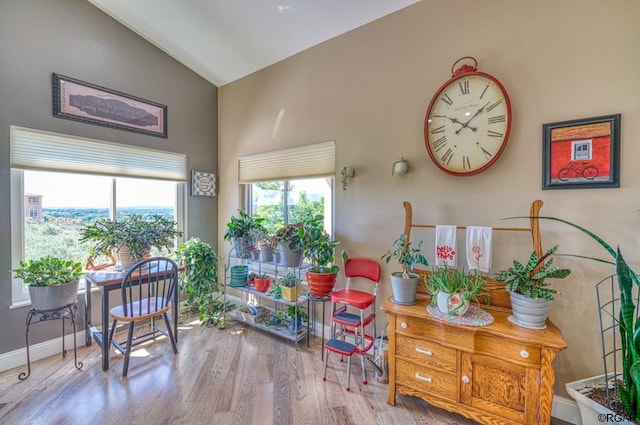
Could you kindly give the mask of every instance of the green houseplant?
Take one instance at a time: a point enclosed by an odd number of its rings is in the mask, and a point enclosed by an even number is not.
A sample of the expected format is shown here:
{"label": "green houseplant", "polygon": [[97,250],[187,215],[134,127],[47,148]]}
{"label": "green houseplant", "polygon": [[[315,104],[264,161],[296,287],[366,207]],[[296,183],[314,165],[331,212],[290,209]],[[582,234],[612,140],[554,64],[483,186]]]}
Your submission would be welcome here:
{"label": "green houseplant", "polygon": [[275,234],[275,239],[279,247],[280,253],[280,260],[283,266],[288,267],[299,267],[303,259],[304,247],[303,238],[304,232],[302,228],[303,226],[303,221],[295,224],[291,223],[278,229]]}
{"label": "green houseplant", "polygon": [[120,259],[120,264],[129,265],[143,258],[154,247],[160,250],[171,250],[175,245],[176,238],[182,236],[182,232],[177,229],[177,223],[171,219],[155,213],[149,220],[138,214],[132,214],[127,216],[121,217],[114,221],[106,218],[99,219],[92,223],[85,225],[81,230],[79,243],[92,242],[89,250],[92,257],[99,255],[109,255],[116,252]]}
{"label": "green houseplant", "polygon": [[38,259],[33,259],[19,262],[19,267],[13,270],[14,277],[22,280],[28,286],[32,307],[37,310],[53,310],[74,303],[77,298],[79,279],[83,273],[81,263],[52,256],[48,256]]}
{"label": "green houseplant", "polygon": [[218,281],[218,257],[211,245],[196,238],[192,238],[177,247],[174,258],[185,267],[184,273],[180,273],[180,287],[187,297],[185,305],[197,311],[201,325],[208,326],[214,325],[220,329],[224,327],[224,312],[234,307],[231,303],[224,304],[223,297]]}
{"label": "green houseplant", "polygon": [[395,259],[398,265],[402,268],[402,272],[391,272],[391,277],[393,296],[393,302],[405,305],[412,305],[416,303],[416,295],[420,276],[412,272],[418,264],[428,266],[428,261],[421,251],[422,245],[421,240],[416,247],[411,246],[411,242],[402,233],[393,243],[393,248],[386,253],[382,255],[381,259],[388,265],[392,259]]}
{"label": "green houseplant", "polygon": [[495,280],[505,283],[505,290],[510,294],[513,313],[513,321],[519,326],[536,329],[544,328],[551,301],[558,292],[549,285],[546,279],[561,279],[566,277],[572,272],[568,269],[562,269],[551,267],[553,263],[552,255],[558,250],[557,244],[539,258],[537,252],[533,251],[525,265],[516,260],[513,261],[513,266],[497,273]]}
{"label": "green houseplant", "polygon": [[296,300],[298,295],[298,289],[300,281],[294,273],[290,272],[281,278],[280,285],[282,293],[282,297],[284,300],[292,302]]}
{"label": "green houseplant", "polygon": [[484,290],[487,281],[477,272],[462,272],[445,266],[439,268],[431,273],[424,283],[424,287],[432,297],[432,304],[437,306],[440,311],[447,314],[457,316],[461,316],[465,314],[471,301],[479,303],[481,299],[488,299],[489,295]]}
{"label": "green houseplant", "polygon": [[340,268],[334,263],[335,255],[335,247],[340,243],[332,238],[324,229],[324,217],[320,215],[308,219],[303,222],[302,231],[302,236],[304,247],[304,255],[312,265],[306,270],[307,284],[311,293],[317,297],[325,297],[334,289],[337,274]]}
{"label": "green houseplant", "polygon": [[241,258],[251,258],[251,251],[256,249],[258,237],[262,234],[267,232],[262,223],[264,219],[260,217],[254,217],[239,209],[238,216],[232,216],[226,225],[226,229],[224,235],[224,240],[232,242],[236,255]]}

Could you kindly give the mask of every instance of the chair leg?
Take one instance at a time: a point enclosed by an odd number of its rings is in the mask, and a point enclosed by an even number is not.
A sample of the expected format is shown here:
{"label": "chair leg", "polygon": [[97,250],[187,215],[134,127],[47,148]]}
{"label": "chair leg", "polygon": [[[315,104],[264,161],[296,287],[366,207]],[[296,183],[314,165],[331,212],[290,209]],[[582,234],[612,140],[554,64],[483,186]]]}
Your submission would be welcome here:
{"label": "chair leg", "polygon": [[132,344],[134,329],[135,322],[131,321],[129,324],[128,336],[127,341],[124,361],[123,368],[123,372],[122,376],[126,378],[128,370],[130,356],[132,349]]}
{"label": "chair leg", "polygon": [[330,353],[330,350],[327,349],[326,350],[324,346],[322,349],[325,350],[324,363],[324,371],[322,380],[325,381],[326,381],[327,369],[329,353]]}
{"label": "chair leg", "polygon": [[365,358],[366,354],[364,350],[367,344],[366,339],[364,323],[364,316],[365,310],[360,310],[361,317],[360,326],[360,355],[363,384],[366,385],[368,384],[366,376],[365,365]]}
{"label": "chair leg", "polygon": [[109,340],[105,342],[104,340],[103,343],[111,344],[111,340],[112,341],[114,336],[117,323],[117,320],[114,320],[109,334]]}
{"label": "chair leg", "polygon": [[347,364],[347,383],[346,390],[349,391],[350,391],[350,384],[351,366],[351,360],[353,356],[352,355],[348,357]]}
{"label": "chair leg", "polygon": [[173,350],[174,354],[178,354],[177,346],[176,343],[175,339],[167,313],[162,314],[167,329]]}

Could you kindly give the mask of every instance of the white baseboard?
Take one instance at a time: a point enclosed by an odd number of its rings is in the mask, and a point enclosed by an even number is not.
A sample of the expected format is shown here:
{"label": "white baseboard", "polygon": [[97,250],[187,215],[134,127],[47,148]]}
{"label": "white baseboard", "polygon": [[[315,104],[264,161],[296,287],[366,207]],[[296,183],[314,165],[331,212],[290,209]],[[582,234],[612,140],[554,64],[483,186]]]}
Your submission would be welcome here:
{"label": "white baseboard", "polygon": [[[31,345],[29,350],[31,363],[36,361],[62,352],[62,336],[54,339]],[[27,359],[26,348],[21,348],[10,352],[4,353],[0,355],[0,372],[27,365]],[[69,334],[65,336],[65,348],[67,351],[67,355],[73,355],[73,334]],[[76,334],[76,342],[78,347],[85,345],[85,331],[78,331]]]}
{"label": "white baseboard", "polygon": [[570,399],[563,397],[558,396],[554,396],[553,400],[551,416],[569,423],[576,425],[582,425],[582,422],[578,406],[576,402]]}

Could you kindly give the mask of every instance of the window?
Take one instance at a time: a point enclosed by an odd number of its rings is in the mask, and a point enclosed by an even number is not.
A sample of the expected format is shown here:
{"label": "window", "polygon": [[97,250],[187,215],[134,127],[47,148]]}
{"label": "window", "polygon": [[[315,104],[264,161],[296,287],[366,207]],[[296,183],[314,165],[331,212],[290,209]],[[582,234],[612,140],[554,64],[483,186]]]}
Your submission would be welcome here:
{"label": "window", "polygon": [[572,160],[588,160],[592,159],[592,139],[586,140],[577,140],[572,142],[572,156],[573,156]]}
{"label": "window", "polygon": [[317,215],[323,215],[325,219],[325,228],[329,232],[333,230],[332,209],[332,199],[333,177],[328,177],[276,181],[256,183],[249,185],[251,202],[249,210],[254,216],[264,218],[264,224],[269,233],[274,233],[279,228],[291,223],[296,223]]}
{"label": "window", "polygon": [[[118,145],[16,127],[11,127],[12,165],[11,173],[12,227],[12,268],[17,267],[20,260],[39,258],[46,255],[51,255],[74,259],[84,264],[88,255],[88,248],[78,243],[80,231],[84,224],[98,218],[113,217],[123,214],[162,214],[178,222],[180,230],[184,230],[184,203],[186,180],[186,157],[182,155],[126,146],[122,150]],[[12,279],[12,303],[21,305],[28,302],[28,291],[20,279]],[[38,150],[45,145],[49,151],[44,153]],[[103,157],[113,164],[102,164]],[[112,167],[111,172],[105,172],[105,167]],[[96,169],[101,169],[100,175],[95,174]],[[117,154],[111,155],[110,150],[114,150]],[[117,165],[120,158],[124,164]],[[102,150],[97,153],[91,149]]]}

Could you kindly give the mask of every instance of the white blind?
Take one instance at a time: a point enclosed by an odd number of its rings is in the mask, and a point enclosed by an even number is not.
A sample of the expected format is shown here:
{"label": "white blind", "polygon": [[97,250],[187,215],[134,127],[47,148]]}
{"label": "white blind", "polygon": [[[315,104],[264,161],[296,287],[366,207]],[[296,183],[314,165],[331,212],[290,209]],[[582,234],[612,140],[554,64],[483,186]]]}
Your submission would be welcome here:
{"label": "white blind", "polygon": [[282,180],[294,178],[333,175],[335,170],[335,141],[329,141],[310,145],[238,157],[239,183],[244,184],[263,181]]}
{"label": "white blind", "polygon": [[64,172],[78,172],[114,176],[157,179],[183,182],[187,180],[187,155],[175,153],[60,134],[15,126],[11,126],[11,168],[42,170]]}

